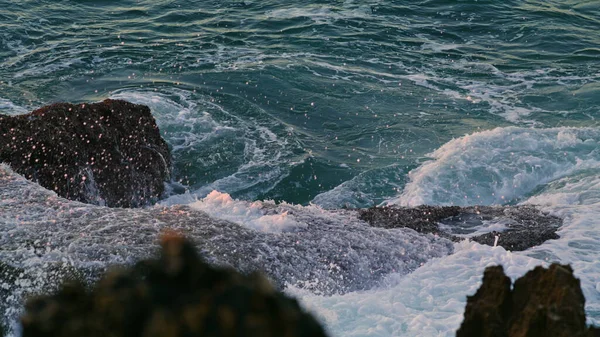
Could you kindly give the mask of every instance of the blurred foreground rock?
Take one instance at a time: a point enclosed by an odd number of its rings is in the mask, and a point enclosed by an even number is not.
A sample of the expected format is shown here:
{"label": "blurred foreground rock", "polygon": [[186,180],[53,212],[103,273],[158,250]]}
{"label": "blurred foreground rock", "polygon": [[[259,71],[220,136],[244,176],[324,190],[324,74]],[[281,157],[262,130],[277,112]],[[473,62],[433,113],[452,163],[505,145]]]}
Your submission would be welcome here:
{"label": "blurred foreground rock", "polygon": [[141,261],[134,268],[117,270],[108,273],[89,291],[81,284],[65,285],[53,295],[34,298],[28,301],[25,313],[22,317],[23,337],[52,336],[120,336],[124,337],[145,336],[169,337],[182,336],[316,336],[325,336],[324,331],[313,317],[303,311],[295,300],[275,291],[266,279],[258,275],[244,276],[232,270],[212,267],[201,260],[190,243],[175,235],[168,235],[162,241],[162,255],[158,259]]}
{"label": "blurred foreground rock", "polygon": [[552,264],[548,269],[537,267],[516,281],[511,292],[511,280],[505,275],[502,266],[488,267],[485,271],[482,284],[474,296],[468,296],[463,323],[455,336],[459,337],[569,337],[600,336],[599,330],[587,327],[584,307],[585,301],[580,285],[580,281],[574,277],[572,268],[567,265]]}
{"label": "blurred foreground rock", "polygon": [[0,162],[8,163],[14,171],[67,199],[112,207],[137,207],[156,201],[164,191],[164,181],[168,179],[171,164],[168,146],[161,137],[155,121],[148,107],[119,100],[106,100],[99,103],[77,105],[62,103],[46,106],[25,115],[15,116],[0,116]]}

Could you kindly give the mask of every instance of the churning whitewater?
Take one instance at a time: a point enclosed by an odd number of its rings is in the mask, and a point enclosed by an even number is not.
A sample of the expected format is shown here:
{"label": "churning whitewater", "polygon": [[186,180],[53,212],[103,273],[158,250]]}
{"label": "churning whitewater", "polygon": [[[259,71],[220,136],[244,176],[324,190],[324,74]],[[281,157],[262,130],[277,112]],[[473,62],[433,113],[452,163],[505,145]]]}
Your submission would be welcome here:
{"label": "churning whitewater", "polygon": [[[467,241],[456,243],[430,234],[421,235],[409,229],[384,230],[370,227],[359,219],[353,210],[327,211],[319,207],[236,200],[227,194],[215,191],[186,205],[176,205],[167,199],[163,205],[144,209],[114,209],[83,204],[63,199],[18,175],[5,165],[0,170],[2,259],[23,269],[22,278],[11,290],[12,307],[7,308],[7,315],[14,315],[18,309],[19,295],[54,287],[63,264],[84,270],[91,278],[109,264],[126,264],[154,253],[156,238],[162,229],[171,228],[184,232],[201,247],[203,253],[212,263],[233,265],[242,270],[262,269],[289,293],[296,296],[323,321],[334,336],[391,335],[453,335],[461,321],[466,297],[477,289],[484,267],[501,263],[512,278],[519,277],[534,266],[551,260],[572,264],[586,296],[586,309],[592,322],[598,322],[600,305],[600,267],[596,262],[600,257],[600,237],[594,230],[600,196],[600,183],[593,165],[600,157],[597,152],[600,133],[594,129],[561,128],[547,129],[504,128],[481,132],[451,141],[430,155],[432,159],[410,173],[410,180],[402,194],[390,203],[437,203],[468,204],[449,182],[459,177],[481,176],[481,185],[457,187],[464,194],[478,196],[489,203],[501,197],[506,184],[519,184],[528,187],[509,197],[517,203],[541,205],[545,210],[566,219],[559,232],[560,238],[523,252],[510,252],[500,247],[490,247]],[[486,159],[481,156],[481,151],[494,154]],[[510,138],[510,147],[501,141]],[[516,170],[524,174],[515,177]]]}
{"label": "churning whitewater", "polygon": [[[542,0],[482,2],[478,1],[342,0],[333,2],[277,0],[249,1],[164,0],[82,1],[0,1],[0,115],[21,115],[54,102],[99,102],[110,97],[148,106],[172,155],[172,173],[158,204],[138,209],[110,208],[67,200],[16,173],[0,159],[0,266],[19,276],[9,282],[0,274],[0,295],[8,300],[0,308],[15,337],[19,335],[18,317],[28,294],[52,291],[63,276],[74,272],[92,281],[109,265],[130,265],[157,252],[157,237],[168,228],[185,233],[210,263],[233,266],[243,272],[262,270],[279,288],[294,296],[322,322],[331,336],[453,336],[461,323],[467,296],[476,292],[486,266],[501,264],[513,280],[535,266],[556,262],[571,264],[585,294],[588,323],[600,324],[600,86],[599,55],[600,7],[596,1]],[[407,228],[379,228],[361,219],[361,209],[377,206],[491,206],[504,210],[534,209],[562,222],[553,239],[518,252],[501,247],[510,225],[505,219],[487,218],[468,228],[457,222],[440,222],[438,231],[423,233]],[[496,248],[473,241],[480,233],[498,236]]]}

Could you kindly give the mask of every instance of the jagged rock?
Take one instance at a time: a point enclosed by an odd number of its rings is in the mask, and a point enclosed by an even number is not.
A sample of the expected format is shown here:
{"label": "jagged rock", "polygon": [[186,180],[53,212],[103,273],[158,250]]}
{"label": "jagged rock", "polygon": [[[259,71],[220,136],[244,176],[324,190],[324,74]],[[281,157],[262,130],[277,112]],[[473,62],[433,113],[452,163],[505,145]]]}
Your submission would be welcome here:
{"label": "jagged rock", "polygon": [[503,332],[507,330],[505,319],[510,315],[510,311],[512,307],[511,286],[511,280],[505,275],[502,266],[494,266],[486,269],[484,273],[483,282],[475,295],[468,297],[467,303],[464,316],[465,318],[464,322],[457,334],[457,337],[475,336],[480,337],[493,337],[508,336]]}
{"label": "jagged rock", "polygon": [[596,336],[599,331],[595,328],[587,328],[584,306],[585,300],[580,285],[580,281],[574,277],[572,268],[567,265],[552,264],[548,269],[539,266],[526,274],[515,282],[511,292],[510,287],[510,279],[505,275],[502,266],[488,267],[484,274],[483,282],[476,294],[467,298],[467,302],[463,323],[455,336],[460,337],[557,337]]}
{"label": "jagged rock", "polygon": [[44,107],[25,115],[15,116],[0,116],[0,162],[8,163],[17,172],[68,199],[113,207],[136,207],[150,203],[158,198],[164,191],[164,182],[168,177],[171,163],[168,146],[161,136],[148,107],[119,100],[106,100],[100,103],[75,105],[60,103]]}
{"label": "jagged rock", "polygon": [[161,258],[142,261],[132,268],[111,271],[89,291],[79,284],[66,285],[53,295],[34,298],[28,301],[25,313],[22,317],[23,337],[50,336],[128,336],[214,336],[325,336],[324,331],[313,317],[302,310],[297,301],[275,291],[266,279],[256,274],[245,276],[232,270],[212,267],[200,259],[192,244],[175,235],[168,235],[163,239]]}
{"label": "jagged rock", "polygon": [[[539,245],[548,240],[560,238],[555,232],[562,224],[562,219],[544,213],[532,206],[471,206],[467,207],[449,206],[424,206],[411,208],[393,206],[375,207],[359,210],[359,217],[374,227],[393,228],[410,228],[420,233],[432,233],[456,241],[466,238],[482,244],[493,246],[498,235],[498,245],[512,251],[521,251]],[[476,227],[484,225],[485,221],[492,221],[503,224],[505,228],[500,232],[491,232],[479,235],[465,235],[473,232]]]}

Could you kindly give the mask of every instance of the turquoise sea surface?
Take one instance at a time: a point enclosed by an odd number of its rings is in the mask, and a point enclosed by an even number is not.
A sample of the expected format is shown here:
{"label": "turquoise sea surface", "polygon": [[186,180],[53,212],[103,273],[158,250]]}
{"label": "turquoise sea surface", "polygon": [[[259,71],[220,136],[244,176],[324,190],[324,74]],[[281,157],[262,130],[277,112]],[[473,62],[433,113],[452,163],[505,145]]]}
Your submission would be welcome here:
{"label": "turquoise sea surface", "polygon": [[[465,296],[475,290],[484,266],[502,262],[512,278],[521,275],[531,266],[553,260],[572,264],[585,292],[590,323],[600,323],[600,232],[596,223],[600,212],[600,2],[595,0],[419,0],[241,1],[109,0],[0,0],[0,114],[21,114],[50,103],[62,101],[81,103],[116,98],[150,106],[173,155],[174,173],[164,205],[219,199],[232,203],[272,200],[296,205],[329,209],[364,207],[383,204],[414,205],[536,204],[566,220],[557,240],[519,254],[473,244],[456,244],[454,255],[431,262],[409,275],[392,279],[388,288],[328,297],[292,290],[306,306],[319,316],[334,336],[450,336],[459,325]],[[455,287],[438,288],[443,281],[454,282]]]}
{"label": "turquoise sea surface", "polygon": [[313,201],[328,207],[374,205],[402,192],[408,172],[421,164],[426,155],[452,139],[483,130],[509,126],[544,128],[562,126],[595,126],[600,112],[600,4],[596,1],[157,1],[5,1],[0,2],[0,113],[17,114],[56,101],[85,102],[117,97],[151,106],[164,135],[174,150],[176,181],[204,196],[214,188],[242,199],[272,199],[304,204]]}

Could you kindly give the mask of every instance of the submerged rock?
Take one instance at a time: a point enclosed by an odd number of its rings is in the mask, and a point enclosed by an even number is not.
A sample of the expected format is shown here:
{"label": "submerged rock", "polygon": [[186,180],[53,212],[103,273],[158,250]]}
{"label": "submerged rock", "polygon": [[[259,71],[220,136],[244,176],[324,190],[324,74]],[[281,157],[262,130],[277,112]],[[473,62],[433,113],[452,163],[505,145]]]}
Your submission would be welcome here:
{"label": "submerged rock", "polygon": [[162,253],[160,258],[139,262],[135,267],[109,272],[88,292],[83,285],[66,285],[53,295],[37,297],[28,301],[25,313],[22,317],[23,337],[52,336],[171,336],[265,336],[316,337],[325,336],[324,331],[313,317],[301,309],[297,301],[275,291],[266,279],[259,275],[244,276],[230,269],[215,268],[202,261],[196,253],[193,245],[177,236],[167,236],[162,243]]}
{"label": "submerged rock", "polygon": [[[521,251],[539,245],[548,240],[560,238],[555,232],[562,224],[562,219],[544,213],[533,206],[471,206],[467,207],[449,206],[418,206],[413,208],[392,206],[374,207],[359,211],[359,217],[375,227],[390,228],[410,228],[420,233],[432,233],[455,241],[459,241],[467,238],[478,243],[493,246],[498,236],[497,244],[508,250],[515,251]],[[499,226],[497,231],[489,231],[478,235],[478,229],[486,229],[492,221]]]}
{"label": "submerged rock", "polygon": [[474,296],[468,296],[463,323],[455,336],[459,337],[558,337],[595,336],[599,333],[597,329],[587,327],[584,307],[585,301],[580,285],[580,281],[574,277],[572,268],[567,265],[552,264],[548,269],[539,266],[515,281],[512,291],[510,279],[505,275],[502,266],[488,267],[485,271],[482,284]]}
{"label": "submerged rock", "polygon": [[168,146],[161,136],[149,108],[124,101],[108,99],[100,103],[75,105],[62,103],[46,106],[25,115],[15,116],[0,116],[0,162],[8,163],[16,172],[65,198],[82,202],[113,207],[136,207],[156,201],[164,190],[164,182],[168,177],[171,164]]}

